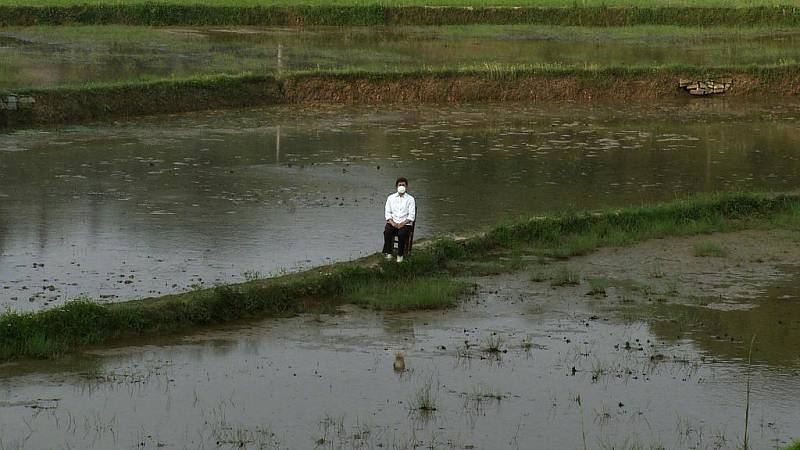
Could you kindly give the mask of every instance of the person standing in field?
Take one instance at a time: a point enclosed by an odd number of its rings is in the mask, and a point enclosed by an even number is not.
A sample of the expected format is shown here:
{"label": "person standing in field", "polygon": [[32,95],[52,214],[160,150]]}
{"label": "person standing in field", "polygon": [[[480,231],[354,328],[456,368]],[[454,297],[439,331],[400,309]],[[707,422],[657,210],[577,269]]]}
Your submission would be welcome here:
{"label": "person standing in field", "polygon": [[416,213],[415,201],[414,197],[407,193],[408,182],[406,178],[401,177],[397,179],[395,184],[396,192],[388,196],[385,207],[385,216],[386,224],[384,230],[384,241],[383,252],[386,259],[391,261],[392,255],[393,240],[394,236],[398,236],[398,242],[397,263],[403,262],[405,252],[409,236],[411,232]]}

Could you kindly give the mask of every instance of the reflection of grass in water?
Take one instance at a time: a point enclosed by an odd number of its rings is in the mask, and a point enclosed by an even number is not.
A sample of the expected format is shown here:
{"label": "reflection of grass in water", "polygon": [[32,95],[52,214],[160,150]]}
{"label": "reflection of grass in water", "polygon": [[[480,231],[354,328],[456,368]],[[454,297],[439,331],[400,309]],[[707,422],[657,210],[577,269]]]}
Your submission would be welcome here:
{"label": "reflection of grass in water", "polygon": [[724,257],[728,255],[728,250],[720,245],[710,242],[704,242],[695,244],[693,248],[695,256],[700,257]]}
{"label": "reflection of grass in water", "polygon": [[374,425],[356,418],[354,425],[346,425],[344,415],[334,416],[326,414],[320,421],[318,426],[319,430],[318,434],[312,437],[315,448],[337,449],[350,448],[375,448],[375,443],[372,442],[374,431]]}
{"label": "reflection of grass in water", "polygon": [[398,280],[390,282],[370,281],[360,282],[349,287],[345,297],[348,301],[357,304],[367,305],[380,310],[392,310],[396,311],[405,310],[436,309],[454,306],[459,296],[465,293],[469,287],[468,283],[447,277],[437,276],[408,280]]}
{"label": "reflection of grass in water", "polygon": [[223,420],[219,423],[212,424],[210,427],[213,439],[218,448],[243,448],[276,449],[281,448],[281,444],[275,434],[269,428],[259,427],[251,429],[243,425],[235,425]]}
{"label": "reflection of grass in water", "polygon": [[462,393],[464,400],[464,405],[465,409],[473,410],[477,412],[481,412],[487,402],[492,402],[498,404],[511,395],[503,392],[496,388],[490,387],[480,382],[480,384],[473,386],[469,392]]}

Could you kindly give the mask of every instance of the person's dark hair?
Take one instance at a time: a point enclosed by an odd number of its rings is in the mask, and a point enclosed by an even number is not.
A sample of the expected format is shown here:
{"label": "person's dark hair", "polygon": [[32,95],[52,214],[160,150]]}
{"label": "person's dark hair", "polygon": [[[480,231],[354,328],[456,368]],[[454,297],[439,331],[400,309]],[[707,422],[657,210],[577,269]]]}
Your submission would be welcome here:
{"label": "person's dark hair", "polygon": [[404,177],[399,177],[396,181],[395,185],[396,187],[402,182],[406,184],[407,187],[408,185],[408,180]]}

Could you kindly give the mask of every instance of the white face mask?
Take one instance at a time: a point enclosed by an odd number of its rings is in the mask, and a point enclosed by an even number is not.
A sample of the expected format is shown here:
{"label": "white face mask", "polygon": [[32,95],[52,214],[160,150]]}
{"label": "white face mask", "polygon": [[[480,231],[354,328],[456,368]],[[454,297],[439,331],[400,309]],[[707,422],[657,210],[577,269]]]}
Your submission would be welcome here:
{"label": "white face mask", "polygon": [[404,194],[406,191],[406,187],[403,185],[401,185],[397,187],[397,192],[400,194]]}

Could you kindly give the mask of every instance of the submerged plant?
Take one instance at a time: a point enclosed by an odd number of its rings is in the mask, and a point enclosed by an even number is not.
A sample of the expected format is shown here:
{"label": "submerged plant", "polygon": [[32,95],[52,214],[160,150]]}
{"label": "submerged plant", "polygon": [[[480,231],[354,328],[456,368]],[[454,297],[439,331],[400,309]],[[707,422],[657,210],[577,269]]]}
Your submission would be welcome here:
{"label": "submerged plant", "polygon": [[531,335],[527,335],[521,342],[521,346],[523,350],[528,351],[532,349],[534,345],[533,340]]}

